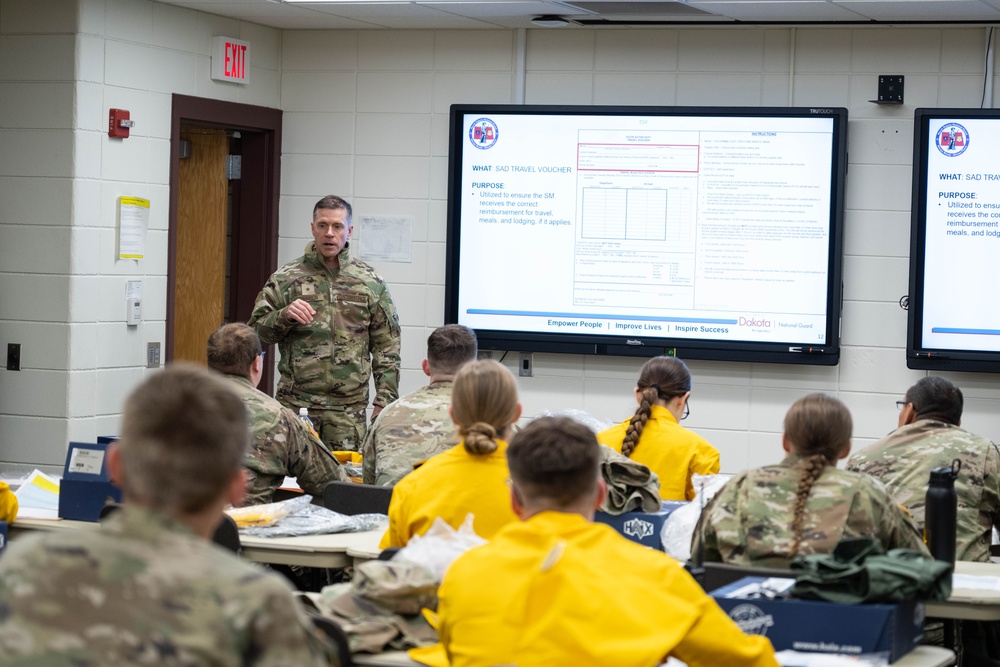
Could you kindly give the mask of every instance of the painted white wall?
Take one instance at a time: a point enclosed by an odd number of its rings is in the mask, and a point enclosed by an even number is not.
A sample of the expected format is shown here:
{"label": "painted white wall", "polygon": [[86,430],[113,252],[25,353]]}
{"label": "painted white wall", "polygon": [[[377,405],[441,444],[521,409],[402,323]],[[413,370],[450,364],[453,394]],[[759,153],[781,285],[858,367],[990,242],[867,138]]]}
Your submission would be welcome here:
{"label": "painted white wall", "polygon": [[[0,371],[0,461],[61,464],[66,441],[116,432],[123,397],[144,376],[145,343],[164,338],[169,111],[172,92],[278,107],[284,110],[279,264],[300,255],[306,242],[312,204],[324,194],[339,193],[354,202],[356,214],[408,215],[414,219],[413,263],[375,265],[389,283],[403,322],[403,393],[426,381],[419,369],[427,334],[443,322],[448,107],[452,102],[514,102],[515,31],[281,31],[142,0],[0,0],[0,352],[7,342],[22,342],[23,372]],[[843,353],[840,367],[824,368],[693,361],[693,412],[688,424],[720,448],[725,472],[775,461],[782,416],[792,401],[811,390],[836,393],[853,409],[857,445],[867,444],[895,426],[894,400],[923,373],[905,369],[905,314],[896,303],[906,291],[913,108],[980,105],[986,29],[974,27],[689,28],[527,31],[526,103],[846,106],[850,113],[850,168],[847,187]],[[631,393],[641,359],[535,354],[535,377],[519,380],[526,413],[580,407],[601,419],[625,419],[634,408]],[[148,260],[115,261],[115,204],[121,194],[152,199]],[[995,375],[953,375],[967,395],[966,426],[995,439],[1000,438],[1000,386]],[[251,41],[253,56],[249,87],[209,81],[209,37],[221,34]],[[906,75],[906,104],[898,108],[872,105],[878,73]],[[145,322],[136,330],[124,325],[125,280],[143,279]],[[126,142],[108,139],[105,128],[108,107],[129,107],[137,125]]]}
{"label": "painted white wall", "polygon": [[[544,104],[630,104],[848,107],[850,116],[844,282],[843,361],[835,368],[691,361],[694,383],[690,424],[720,449],[724,472],[779,460],[781,420],[790,403],[807,392],[824,391],[840,396],[855,414],[856,447],[868,444],[896,426],[895,400],[924,372],[907,370],[904,355],[906,317],[897,302],[907,291],[912,114],[915,107],[980,105],[986,31],[982,28],[694,27],[686,28],[529,30],[527,36],[525,102]],[[307,224],[313,202],[332,190],[354,202],[356,219],[365,214],[410,215],[415,227],[412,264],[376,263],[394,295],[403,322],[403,393],[425,382],[419,366],[427,333],[443,322],[448,109],[452,102],[514,103],[516,34],[512,31],[285,31],[282,52],[282,107],[285,111],[280,258],[282,262],[298,256],[309,238]],[[518,379],[526,415],[577,407],[608,421],[627,418],[635,408],[631,393],[642,359],[535,354],[534,377]],[[1000,385],[994,375],[955,375],[967,395],[966,426],[992,437],[1000,437]],[[867,101],[876,95],[878,73],[906,75],[906,105],[883,108]],[[498,274],[515,259],[498,258]],[[504,361],[514,370],[516,354]]]}
{"label": "painted white wall", "polygon": [[[22,344],[22,372],[3,372],[0,382],[0,457],[1,461],[62,465],[68,440],[93,441],[97,435],[116,434],[123,398],[144,376],[146,342],[165,340],[170,109],[172,92],[275,107],[280,103],[280,31],[145,0],[1,0],[0,5],[0,318],[0,348],[13,341]],[[145,260],[117,260],[117,200],[121,195],[148,198],[152,204]],[[252,42],[251,88],[209,80],[212,35],[236,37]],[[136,328],[125,325],[125,281],[139,279],[143,284],[143,323]],[[127,108],[136,124],[127,140],[107,137],[108,108]]]}

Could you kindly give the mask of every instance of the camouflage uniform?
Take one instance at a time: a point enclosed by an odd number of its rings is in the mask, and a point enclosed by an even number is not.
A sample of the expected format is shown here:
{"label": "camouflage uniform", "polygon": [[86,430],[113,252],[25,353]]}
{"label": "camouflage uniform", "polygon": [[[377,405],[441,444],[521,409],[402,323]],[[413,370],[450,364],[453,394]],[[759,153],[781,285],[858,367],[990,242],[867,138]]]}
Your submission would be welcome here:
{"label": "camouflage uniform", "polygon": [[335,650],[319,637],[293,599],[290,587],[278,576],[264,571],[213,545],[162,514],[127,505],[104,522],[98,530],[61,531],[20,537],[0,560],[0,660],[3,664],[96,666],[141,665],[173,666],[320,665],[338,664]]}
{"label": "camouflage uniform", "polygon": [[[385,283],[370,266],[350,257],[350,243],[338,255],[340,268],[335,271],[327,268],[311,241],[303,256],[285,265],[272,275],[260,293],[248,324],[254,328],[264,343],[277,343],[280,353],[278,369],[281,376],[276,395],[281,403],[295,409],[306,406],[322,439],[331,450],[358,450],[366,430],[365,412],[369,403],[368,380],[373,374],[376,390],[374,405],[385,406],[397,398],[400,361],[400,330],[395,308]],[[297,299],[305,300],[317,312],[309,325],[289,321],[285,315],[287,306]]]}
{"label": "camouflage uniform", "polygon": [[306,425],[297,415],[273,398],[254,388],[246,377],[227,375],[237,393],[247,406],[249,424],[251,432],[251,448],[243,462],[249,473],[245,506],[272,502],[275,491],[287,476],[295,477],[300,487],[308,493],[321,498],[326,485],[332,481],[348,481],[346,474],[324,444],[312,436]]}
{"label": "camouflage uniform", "polygon": [[865,473],[883,482],[896,501],[908,508],[918,529],[923,532],[925,498],[931,468],[948,467],[956,457],[963,463],[955,485],[958,501],[956,555],[958,560],[988,562],[993,526],[1000,526],[1000,453],[993,442],[947,423],[933,420],[919,420],[894,431],[884,438],[852,456],[848,462],[847,469]]}
{"label": "camouflage uniform", "polygon": [[[804,473],[800,457],[789,456],[780,464],[747,471],[731,479],[705,508],[695,531],[692,543],[692,554],[698,553],[699,536],[704,542],[704,557],[706,561],[769,567],[787,567],[794,536],[792,528],[797,487]],[[824,469],[812,488],[805,507],[803,536],[799,554],[829,553],[841,538],[871,535],[879,539],[886,549],[899,548],[918,549],[929,556],[926,547],[910,521],[880,483],[865,476],[829,466]]]}
{"label": "camouflage uniform", "polygon": [[441,381],[419,389],[397,400],[382,411],[366,435],[362,449],[363,455],[363,483],[384,486],[393,486],[404,476],[413,470],[414,465],[448,449],[459,442],[457,430],[448,412],[451,399],[452,381]]}

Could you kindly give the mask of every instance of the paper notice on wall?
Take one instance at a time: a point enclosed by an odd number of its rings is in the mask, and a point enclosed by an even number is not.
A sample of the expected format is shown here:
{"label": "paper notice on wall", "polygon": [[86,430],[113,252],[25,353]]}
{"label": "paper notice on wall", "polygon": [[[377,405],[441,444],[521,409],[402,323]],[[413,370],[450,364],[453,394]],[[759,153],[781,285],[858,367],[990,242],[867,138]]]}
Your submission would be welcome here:
{"label": "paper notice on wall", "polygon": [[360,237],[360,258],[365,261],[380,261],[406,263],[411,263],[412,217],[365,216],[360,219],[361,232]]}
{"label": "paper notice on wall", "polygon": [[143,259],[148,227],[150,208],[150,201],[142,198],[121,196],[119,200],[118,214],[119,222],[118,238],[119,244],[119,259]]}

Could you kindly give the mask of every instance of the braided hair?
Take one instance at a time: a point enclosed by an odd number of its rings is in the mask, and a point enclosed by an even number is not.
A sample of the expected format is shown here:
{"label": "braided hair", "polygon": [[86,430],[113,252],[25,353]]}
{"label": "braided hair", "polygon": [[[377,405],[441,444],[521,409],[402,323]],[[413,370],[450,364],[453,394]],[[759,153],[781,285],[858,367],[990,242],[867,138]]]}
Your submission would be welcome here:
{"label": "braided hair", "polygon": [[453,417],[466,450],[472,455],[486,455],[498,450],[497,438],[502,438],[510,426],[518,410],[518,397],[516,381],[510,371],[496,360],[470,361],[459,369],[453,382],[451,409]]}
{"label": "braided hair", "polygon": [[791,453],[802,457],[802,474],[797,488],[791,528],[795,537],[788,557],[794,557],[798,552],[805,532],[804,519],[806,504],[812,488],[826,467],[834,465],[844,448],[849,445],[852,432],[852,419],[848,409],[840,400],[825,394],[818,393],[805,396],[792,405],[784,419],[784,434],[791,447]]}
{"label": "braided hair", "polygon": [[651,413],[651,408],[658,398],[667,401],[689,392],[691,387],[691,375],[685,363],[674,357],[660,356],[651,359],[645,363],[641,370],[637,385],[640,400],[639,405],[628,426],[622,442],[622,452],[626,457],[630,457],[636,446],[646,423]]}

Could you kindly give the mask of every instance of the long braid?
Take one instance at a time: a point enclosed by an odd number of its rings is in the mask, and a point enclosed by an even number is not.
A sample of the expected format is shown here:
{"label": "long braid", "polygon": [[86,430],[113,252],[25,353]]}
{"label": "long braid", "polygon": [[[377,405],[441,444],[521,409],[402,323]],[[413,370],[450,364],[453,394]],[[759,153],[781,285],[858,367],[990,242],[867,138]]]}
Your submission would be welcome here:
{"label": "long braid", "polygon": [[657,390],[651,386],[641,390],[641,395],[642,399],[635,413],[631,419],[622,442],[622,454],[627,457],[630,457],[636,446],[646,423],[651,413],[651,406],[657,395]]}
{"label": "long braid", "polygon": [[795,538],[789,553],[789,558],[796,556],[800,547],[804,531],[804,517],[806,504],[812,488],[830,462],[827,456],[823,454],[817,454],[802,459],[804,471],[797,488],[793,521],[791,525]]}

